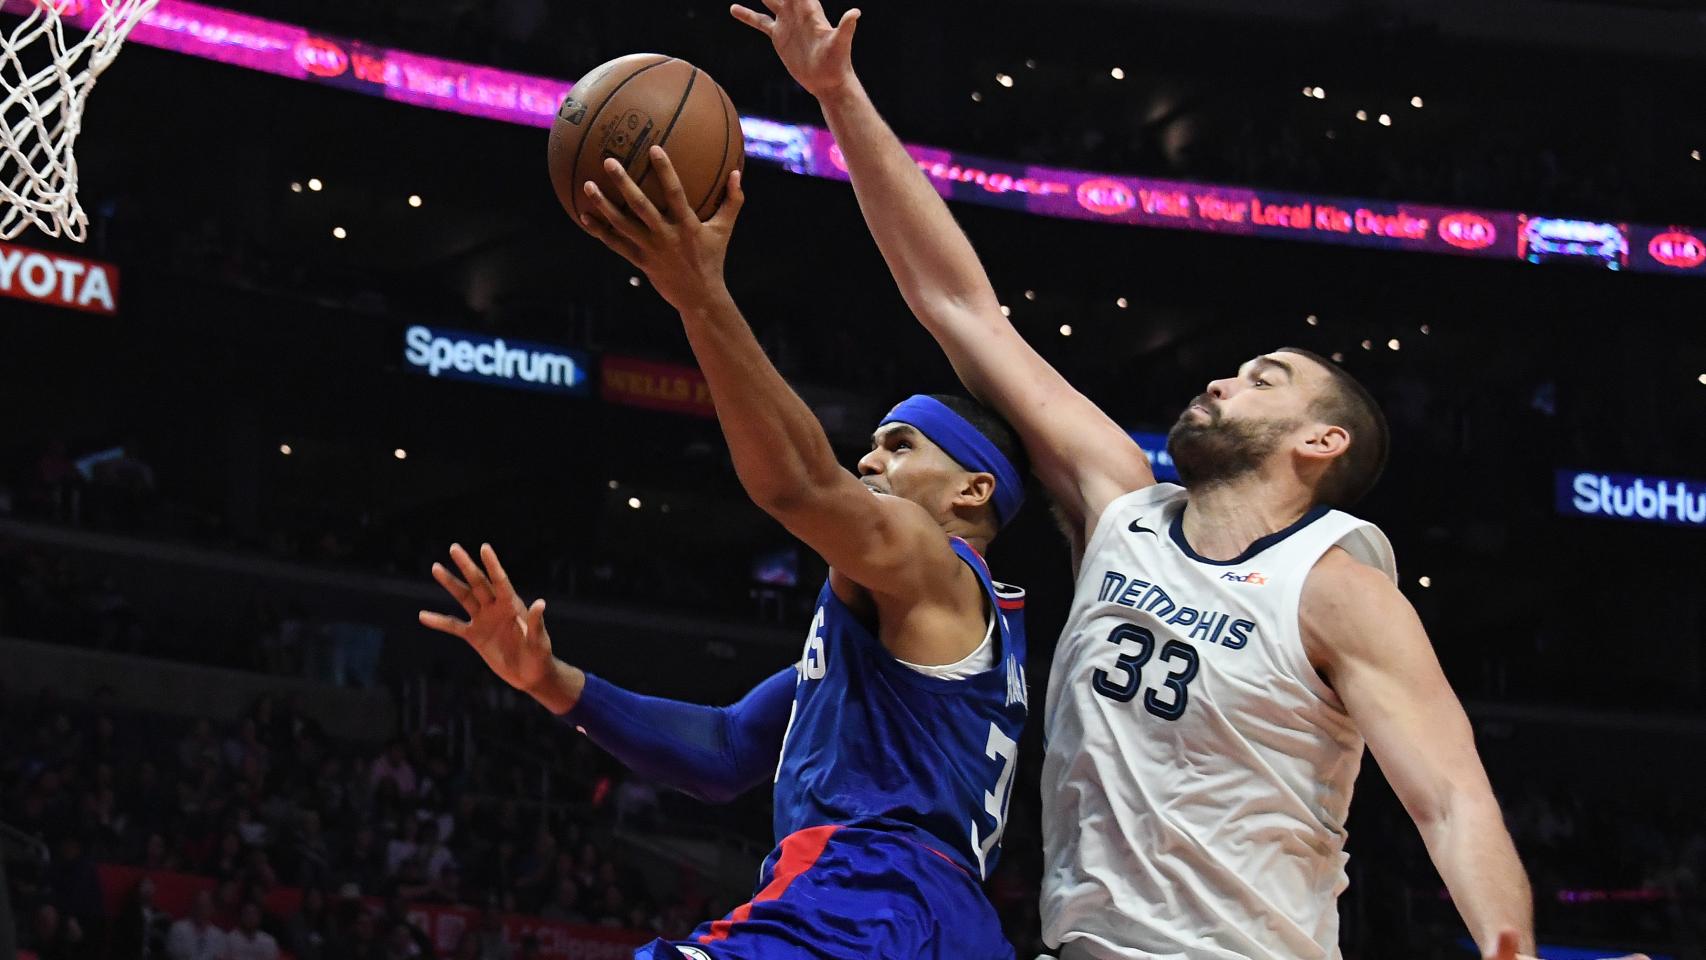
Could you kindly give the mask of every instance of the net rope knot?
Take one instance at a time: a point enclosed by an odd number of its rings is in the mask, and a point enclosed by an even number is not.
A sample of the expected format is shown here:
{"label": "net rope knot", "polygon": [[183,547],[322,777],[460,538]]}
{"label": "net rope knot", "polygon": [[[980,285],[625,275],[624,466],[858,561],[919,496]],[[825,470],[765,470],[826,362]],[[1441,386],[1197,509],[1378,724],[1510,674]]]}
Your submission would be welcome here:
{"label": "net rope knot", "polygon": [[[32,224],[49,236],[64,236],[82,243],[86,238],[88,219],[77,197],[77,166],[73,148],[81,128],[84,105],[96,81],[117,56],[127,35],[160,0],[0,0],[0,13],[23,17],[0,38],[0,163],[0,239],[12,240]],[[89,22],[85,35],[68,42],[67,21]]]}

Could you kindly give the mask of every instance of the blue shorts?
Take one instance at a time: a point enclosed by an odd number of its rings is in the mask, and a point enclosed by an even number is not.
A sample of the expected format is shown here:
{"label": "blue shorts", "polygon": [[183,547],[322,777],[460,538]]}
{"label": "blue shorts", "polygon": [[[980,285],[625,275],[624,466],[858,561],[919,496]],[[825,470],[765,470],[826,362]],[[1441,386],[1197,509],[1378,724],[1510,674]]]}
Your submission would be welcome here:
{"label": "blue shorts", "polygon": [[689,940],[657,940],[635,951],[636,960],[919,960],[1014,960],[1014,951],[1002,933],[998,917],[973,876],[947,856],[894,832],[829,825],[804,829],[786,837],[764,863],[759,893],[725,918],[701,925]]}

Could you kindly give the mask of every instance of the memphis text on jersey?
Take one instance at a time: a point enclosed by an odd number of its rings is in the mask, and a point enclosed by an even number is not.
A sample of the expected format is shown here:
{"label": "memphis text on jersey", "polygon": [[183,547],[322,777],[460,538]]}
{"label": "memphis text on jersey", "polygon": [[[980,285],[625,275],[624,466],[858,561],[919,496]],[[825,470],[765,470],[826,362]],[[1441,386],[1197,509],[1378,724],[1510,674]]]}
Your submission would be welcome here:
{"label": "memphis text on jersey", "polygon": [[[1176,600],[1160,585],[1111,569],[1104,573],[1098,599],[1149,613],[1161,622],[1188,631],[1188,639],[1221,645],[1231,649],[1242,649],[1255,636],[1256,622],[1246,619],[1233,619],[1231,614],[1186,605]],[[1268,579],[1259,573],[1240,574],[1230,573],[1224,578],[1255,586],[1265,585]]]}

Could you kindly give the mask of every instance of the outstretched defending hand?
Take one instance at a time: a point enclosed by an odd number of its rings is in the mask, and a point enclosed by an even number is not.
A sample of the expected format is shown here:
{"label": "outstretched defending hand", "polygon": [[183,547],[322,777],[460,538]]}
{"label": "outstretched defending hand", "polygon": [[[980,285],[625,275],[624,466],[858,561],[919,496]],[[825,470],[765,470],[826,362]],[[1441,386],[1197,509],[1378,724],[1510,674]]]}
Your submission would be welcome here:
{"label": "outstretched defending hand", "polygon": [[605,195],[592,180],[582,186],[594,206],[582,216],[582,225],[604,244],[644,272],[663,298],[679,310],[687,311],[722,291],[724,263],[735,221],[744,202],[739,170],[731,173],[723,203],[709,221],[701,222],[693,211],[664,148],[653,145],[649,156],[666,196],[665,210],[659,211],[616,159],[605,160],[605,169],[615,183],[625,208]]}
{"label": "outstretched defending hand", "polygon": [[470,618],[465,621],[427,610],[419,611],[420,624],[466,640],[498,676],[513,687],[540,699],[549,707],[555,706],[546,699],[556,677],[556,663],[544,621],[545,602],[541,598],[527,606],[518,596],[494,550],[488,543],[480,548],[485,572],[459,544],[450,547],[450,556],[467,582],[439,563],[432,564],[432,575],[457,602]]}
{"label": "outstretched defending hand", "polygon": [[788,71],[801,86],[820,100],[841,90],[855,79],[851,59],[851,44],[860,14],[857,8],[847,10],[836,25],[831,25],[819,0],[763,0],[763,4],[774,16],[767,15],[737,4],[729,10],[735,18],[768,36]]}

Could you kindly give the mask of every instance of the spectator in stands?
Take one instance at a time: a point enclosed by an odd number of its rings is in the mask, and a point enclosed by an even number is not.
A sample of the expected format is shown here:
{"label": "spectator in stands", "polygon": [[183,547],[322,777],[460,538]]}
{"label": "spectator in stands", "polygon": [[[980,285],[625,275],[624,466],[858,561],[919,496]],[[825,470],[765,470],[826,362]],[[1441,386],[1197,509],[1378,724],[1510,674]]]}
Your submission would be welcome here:
{"label": "spectator in stands", "polygon": [[74,917],[62,917],[59,911],[51,904],[42,904],[37,908],[28,944],[42,960],[85,960],[88,956],[87,944],[81,926]]}
{"label": "spectator in stands", "polygon": [[301,815],[294,851],[294,865],[293,878],[298,886],[307,887],[326,883],[330,878],[332,854],[322,830],[322,822],[319,812],[309,809]]}
{"label": "spectator in stands", "polygon": [[403,739],[395,739],[388,745],[385,754],[374,762],[371,771],[371,780],[376,789],[382,780],[391,780],[395,785],[400,796],[410,798],[415,796],[418,784],[416,774],[405,753],[405,745]]}
{"label": "spectator in stands", "polygon": [[377,931],[377,917],[358,900],[351,900],[346,906],[349,912],[347,923],[343,928],[347,933],[336,940],[327,954],[328,960],[380,960],[382,948]]}
{"label": "spectator in stands", "polygon": [[213,898],[207,890],[196,892],[192,902],[190,915],[173,924],[168,934],[167,951],[170,960],[223,960],[227,957],[225,932],[213,924]]}
{"label": "spectator in stands", "polygon": [[165,957],[166,941],[173,919],[154,905],[155,884],[151,877],[142,876],[117,919],[114,927],[110,955],[113,960],[155,960]]}
{"label": "spectator in stands", "polygon": [[402,928],[414,946],[412,956],[431,958],[435,953],[431,939],[424,930],[412,922],[408,917],[406,903],[401,897],[393,895],[386,898],[384,911],[380,917],[381,927],[386,930],[388,939],[395,937],[398,928]]}
{"label": "spectator in stands", "polygon": [[103,923],[103,901],[96,864],[88,855],[81,839],[76,833],[68,833],[60,841],[57,859],[49,865],[49,880],[56,903],[68,918],[87,930],[100,930]]}
{"label": "spectator in stands", "polygon": [[304,887],[299,908],[287,921],[284,932],[284,945],[297,960],[327,960],[330,955],[329,943],[334,933],[324,891],[318,887],[312,885]]}
{"label": "spectator in stands", "polygon": [[512,953],[505,936],[503,921],[494,902],[488,901],[482,910],[475,936],[478,946],[478,960],[512,960]]}
{"label": "spectator in stands", "polygon": [[268,933],[260,929],[262,910],[259,903],[251,900],[242,904],[238,927],[227,935],[225,960],[279,960],[279,948],[275,939]]}
{"label": "spectator in stands", "polygon": [[565,875],[559,879],[553,898],[541,909],[540,914],[543,918],[565,923],[585,924],[590,920],[580,906],[581,891],[573,876]]}
{"label": "spectator in stands", "polygon": [[385,849],[379,846],[374,828],[364,824],[356,830],[353,840],[339,861],[333,873],[341,886],[354,885],[359,894],[372,895],[382,892],[390,875]]}

